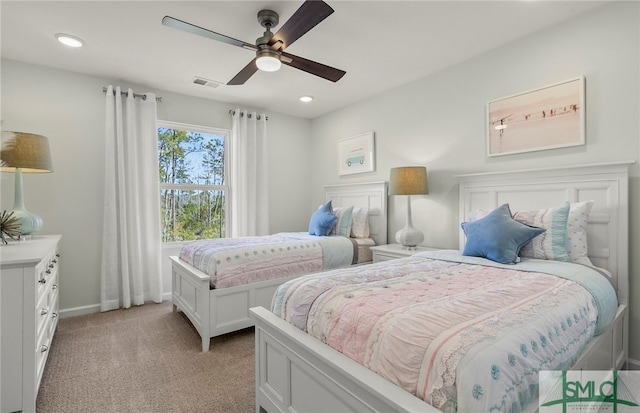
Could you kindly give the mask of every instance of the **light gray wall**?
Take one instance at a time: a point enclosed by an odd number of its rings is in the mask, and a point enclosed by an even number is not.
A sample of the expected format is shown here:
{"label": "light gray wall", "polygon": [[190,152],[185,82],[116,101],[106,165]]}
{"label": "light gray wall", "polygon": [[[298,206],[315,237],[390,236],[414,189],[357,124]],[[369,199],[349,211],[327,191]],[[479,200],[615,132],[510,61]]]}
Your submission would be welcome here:
{"label": "light gray wall", "polygon": [[[112,80],[104,79],[22,63],[5,59],[1,61],[1,101],[2,129],[42,134],[49,138],[52,153],[54,172],[50,174],[24,174],[25,206],[45,219],[41,234],[62,234],[61,251],[63,256],[61,271],[60,310],[84,308],[94,309],[100,303],[100,277],[103,203],[105,98],[101,87],[111,84],[127,87],[132,86],[136,92],[153,92],[164,99],[158,105],[158,119],[231,129],[231,120],[228,112],[234,105],[201,99]],[[308,226],[311,170],[305,157],[289,155],[310,152],[310,121],[267,111],[268,116],[270,217],[271,230],[276,232],[305,230]],[[3,173],[0,180],[1,191],[0,209],[12,210],[14,195],[14,174]],[[175,247],[168,246],[165,250],[163,261],[165,265],[164,292],[171,292],[167,255],[176,252]]]}
{"label": "light gray wall", "polygon": [[[458,234],[456,174],[475,172],[623,160],[639,160],[640,141],[639,114],[639,10],[637,1],[614,4],[397,89],[310,121],[269,112],[271,224],[273,232],[306,229],[309,213],[323,201],[323,184],[387,180],[390,167],[421,163],[429,168],[430,195],[413,199],[414,224],[425,232],[425,245],[457,248]],[[99,276],[102,220],[104,99],[100,89],[110,83],[127,84],[3,60],[2,65],[2,129],[40,133],[50,137],[55,173],[44,175],[25,175],[25,206],[45,218],[44,234],[61,233],[64,258],[61,279],[61,309],[96,305],[99,301]],[[585,75],[587,87],[587,146],[486,159],[485,154],[485,104],[490,100],[578,76]],[[152,90],[164,98],[158,109],[160,119],[230,128],[228,112],[232,105]],[[635,275],[640,269],[640,257],[632,252],[640,250],[640,179],[637,165],[631,169],[631,358],[640,359],[640,304],[640,283]],[[340,178],[337,174],[336,140],[372,130],[376,133],[377,169],[372,173]],[[389,198],[389,241],[404,224],[404,200]],[[0,209],[11,209],[13,202],[13,174],[2,174]]]}
{"label": "light gray wall", "polygon": [[[640,140],[639,117],[640,110],[639,61],[639,7],[637,1],[614,4],[579,17],[569,22],[523,39],[438,73],[316,119],[312,123],[313,144],[312,207],[323,201],[322,184],[362,181],[388,180],[390,167],[419,164],[428,166],[430,195],[412,198],[413,224],[425,233],[424,245],[451,248],[458,248],[458,190],[454,174],[624,160],[639,160]],[[587,146],[577,147],[490,158],[485,157],[485,109],[488,101],[572,78],[583,74],[586,79]],[[640,359],[640,284],[637,274],[640,270],[640,257],[634,252],[640,250],[640,186],[638,163],[631,168],[631,357]],[[376,133],[377,167],[375,172],[344,177],[337,176],[336,140],[372,130]],[[394,242],[395,233],[404,226],[406,197],[389,197],[389,242]]]}

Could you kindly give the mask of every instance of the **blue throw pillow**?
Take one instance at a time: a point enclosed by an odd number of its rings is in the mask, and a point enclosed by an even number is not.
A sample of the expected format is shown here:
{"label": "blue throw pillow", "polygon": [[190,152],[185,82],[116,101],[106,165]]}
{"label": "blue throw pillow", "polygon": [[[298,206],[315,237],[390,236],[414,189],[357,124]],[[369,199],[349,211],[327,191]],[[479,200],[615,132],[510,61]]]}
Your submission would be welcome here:
{"label": "blue throw pillow", "polygon": [[333,214],[332,202],[329,201],[312,214],[310,221],[309,228],[309,234],[314,235],[325,236],[330,234],[332,230],[334,224],[337,219],[337,216]]}
{"label": "blue throw pillow", "polygon": [[517,262],[520,249],[533,238],[546,231],[544,229],[525,225],[513,219],[508,204],[503,204],[484,217],[475,221],[462,223],[461,225],[467,239],[462,255],[483,257],[504,264],[513,264]]}

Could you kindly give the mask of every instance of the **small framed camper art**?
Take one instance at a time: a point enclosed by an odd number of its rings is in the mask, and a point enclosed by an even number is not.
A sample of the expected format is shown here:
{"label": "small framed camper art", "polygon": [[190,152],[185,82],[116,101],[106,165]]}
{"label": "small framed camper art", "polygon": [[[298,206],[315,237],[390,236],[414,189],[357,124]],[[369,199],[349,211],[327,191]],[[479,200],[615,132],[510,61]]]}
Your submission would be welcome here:
{"label": "small framed camper art", "polygon": [[362,134],[347,138],[342,139],[338,141],[338,173],[340,176],[375,171],[375,155],[374,132],[367,132]]}

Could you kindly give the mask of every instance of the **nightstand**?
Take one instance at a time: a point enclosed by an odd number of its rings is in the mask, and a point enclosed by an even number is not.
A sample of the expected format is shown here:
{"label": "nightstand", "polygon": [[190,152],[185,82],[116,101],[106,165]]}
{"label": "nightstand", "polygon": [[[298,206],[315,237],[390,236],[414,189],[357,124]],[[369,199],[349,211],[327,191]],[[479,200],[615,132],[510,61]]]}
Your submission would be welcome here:
{"label": "nightstand", "polygon": [[373,258],[373,262],[378,262],[411,256],[417,253],[427,251],[435,251],[440,249],[438,248],[426,247],[422,246],[418,246],[412,249],[408,249],[399,244],[388,244],[371,247],[370,249],[372,252]]}

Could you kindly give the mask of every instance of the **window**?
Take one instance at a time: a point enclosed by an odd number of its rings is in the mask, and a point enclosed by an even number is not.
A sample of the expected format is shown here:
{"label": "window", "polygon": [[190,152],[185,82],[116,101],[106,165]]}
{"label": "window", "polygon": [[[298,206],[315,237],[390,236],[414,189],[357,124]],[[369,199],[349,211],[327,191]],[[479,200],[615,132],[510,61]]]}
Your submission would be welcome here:
{"label": "window", "polygon": [[157,128],[158,134],[159,167],[162,225],[162,242],[170,242],[210,238],[224,238],[228,232],[229,213],[227,207],[228,191],[227,156],[230,131],[228,130],[160,121]]}

